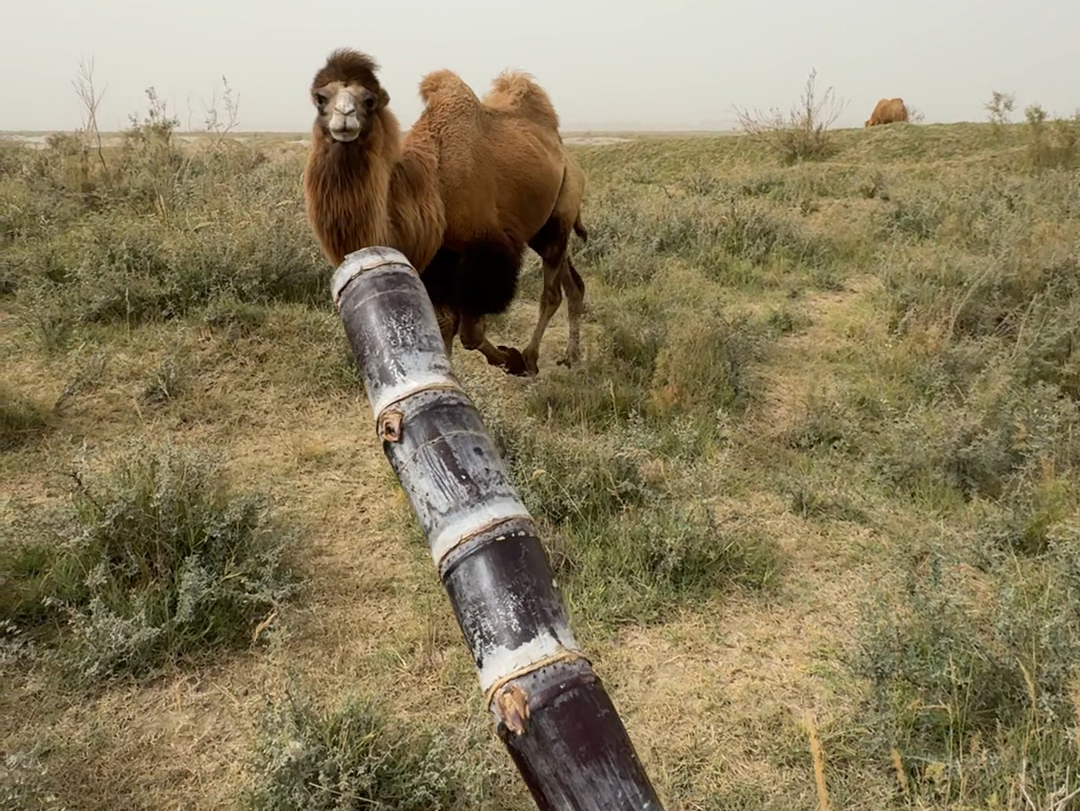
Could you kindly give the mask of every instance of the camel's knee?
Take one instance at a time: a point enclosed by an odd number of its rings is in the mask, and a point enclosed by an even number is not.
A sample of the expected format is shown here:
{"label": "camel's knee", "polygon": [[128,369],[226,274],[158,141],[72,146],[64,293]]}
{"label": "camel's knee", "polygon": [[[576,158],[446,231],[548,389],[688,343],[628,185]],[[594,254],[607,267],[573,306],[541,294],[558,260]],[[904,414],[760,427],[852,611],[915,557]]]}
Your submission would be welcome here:
{"label": "camel's knee", "polygon": [[474,333],[470,333],[462,332],[459,336],[463,348],[467,350],[477,350],[483,345],[483,334],[478,335]]}
{"label": "camel's knee", "polygon": [[543,310],[547,310],[556,311],[562,303],[563,297],[563,293],[560,285],[556,280],[556,284],[545,285],[541,295],[541,299],[540,303]]}
{"label": "camel's knee", "polygon": [[474,350],[479,349],[484,342],[485,336],[485,329],[482,321],[467,317],[462,317],[460,324],[460,329],[458,335],[462,345],[467,350]]}

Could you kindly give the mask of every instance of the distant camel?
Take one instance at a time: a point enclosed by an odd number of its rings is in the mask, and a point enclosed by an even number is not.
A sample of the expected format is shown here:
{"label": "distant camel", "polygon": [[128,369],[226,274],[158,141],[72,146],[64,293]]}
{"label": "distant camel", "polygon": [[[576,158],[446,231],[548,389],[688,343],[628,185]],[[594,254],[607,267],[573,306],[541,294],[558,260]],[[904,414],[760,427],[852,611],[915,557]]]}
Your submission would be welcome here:
{"label": "distant camel", "polygon": [[869,119],[864,123],[864,127],[904,121],[908,121],[908,110],[901,98],[882,98],[876,105]]}
{"label": "distant camel", "polygon": [[[584,283],[568,256],[570,231],[588,239],[579,215],[585,184],[584,172],[566,150],[558,129],[560,122],[547,94],[524,73],[508,72],[498,76],[482,102],[455,73],[444,69],[424,75],[419,87],[425,108],[403,139],[398,121],[388,106],[390,97],[375,76],[378,66],[370,56],[344,47],[333,52],[315,76],[310,91],[317,111],[303,183],[309,221],[329,262],[340,265],[347,252],[378,245],[400,249],[419,272],[434,306],[448,354],[458,331],[464,348],[481,350],[489,362],[517,375],[536,373],[540,341],[565,292],[568,300],[569,342],[562,364],[571,365],[579,359]],[[538,323],[524,354],[513,348],[492,345],[485,335],[485,316],[504,312],[514,298],[525,245],[540,255],[545,273]]]}

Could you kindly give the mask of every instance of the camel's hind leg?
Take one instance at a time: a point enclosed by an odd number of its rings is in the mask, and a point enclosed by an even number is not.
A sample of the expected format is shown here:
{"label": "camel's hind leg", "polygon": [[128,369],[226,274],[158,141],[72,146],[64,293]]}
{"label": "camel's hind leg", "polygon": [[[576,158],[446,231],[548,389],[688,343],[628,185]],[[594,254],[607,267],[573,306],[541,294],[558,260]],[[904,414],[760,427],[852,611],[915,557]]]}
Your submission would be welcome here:
{"label": "camel's hind leg", "polygon": [[551,319],[559,309],[565,292],[567,300],[569,337],[566,354],[556,363],[569,367],[580,360],[580,327],[584,309],[585,283],[574,266],[569,254],[570,227],[584,242],[589,235],[577,216],[569,228],[565,226],[564,222],[553,216],[528,245],[540,256],[543,264],[544,284],[540,302],[538,319],[530,342],[522,354],[531,374],[537,373],[540,344]]}
{"label": "camel's hind leg", "polygon": [[477,349],[487,358],[489,364],[501,367],[510,374],[523,376],[528,374],[525,361],[520,351],[512,347],[500,346],[496,347],[485,336],[485,320],[483,316],[477,317],[461,314],[460,338],[463,346],[467,350]]}
{"label": "camel's hind leg", "polygon": [[585,286],[584,281],[574,266],[567,254],[560,268],[563,272],[558,277],[567,298],[569,335],[566,353],[556,364],[569,367],[577,363],[580,359],[580,333],[582,317],[584,312],[584,300]]}
{"label": "camel's hind leg", "polygon": [[571,228],[585,239],[588,233],[580,224],[579,217],[569,222],[563,213],[557,210],[528,244],[542,259],[544,280],[537,321],[531,340],[522,355],[531,374],[537,373],[540,344],[551,319],[557,312],[562,302],[564,290],[567,294],[568,303],[575,306],[570,312],[570,342],[567,355],[561,362],[568,365],[577,359],[579,352],[579,324],[583,301],[584,285],[569,259],[569,245]]}
{"label": "camel's hind leg", "polygon": [[538,370],[538,360],[540,344],[549,322],[561,305],[563,294],[562,290],[564,285],[562,280],[565,270],[566,261],[565,257],[558,264],[550,265],[546,260],[543,265],[543,289],[540,300],[538,320],[529,343],[522,353],[526,367],[531,374],[536,374]]}

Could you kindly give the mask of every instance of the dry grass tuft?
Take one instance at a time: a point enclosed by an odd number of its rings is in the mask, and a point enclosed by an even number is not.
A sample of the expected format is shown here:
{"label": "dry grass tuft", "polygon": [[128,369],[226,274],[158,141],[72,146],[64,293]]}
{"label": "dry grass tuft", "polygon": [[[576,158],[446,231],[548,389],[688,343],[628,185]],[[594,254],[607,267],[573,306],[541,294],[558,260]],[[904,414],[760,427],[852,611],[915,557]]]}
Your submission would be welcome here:
{"label": "dry grass tuft", "polygon": [[755,141],[762,144],[775,154],[785,165],[811,160],[825,160],[836,152],[835,140],[829,130],[842,111],[842,106],[835,102],[833,88],[829,87],[821,97],[816,96],[816,70],[812,70],[807,80],[799,107],[792,109],[786,117],[776,109],[767,116],[735,108],[741,131]]}

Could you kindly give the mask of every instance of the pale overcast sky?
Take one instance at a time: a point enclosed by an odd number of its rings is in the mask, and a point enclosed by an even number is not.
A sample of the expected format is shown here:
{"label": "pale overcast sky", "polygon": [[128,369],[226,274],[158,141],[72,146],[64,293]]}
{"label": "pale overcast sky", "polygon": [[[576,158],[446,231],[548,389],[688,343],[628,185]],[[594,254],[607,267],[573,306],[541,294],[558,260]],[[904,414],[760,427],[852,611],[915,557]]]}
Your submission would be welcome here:
{"label": "pale overcast sky", "polygon": [[1071,114],[1080,104],[1080,3],[1075,0],[764,0],[755,3],[726,0],[459,0],[230,0],[0,0],[0,130],[71,129],[79,125],[79,108],[71,85],[80,57],[95,59],[97,81],[108,84],[100,116],[102,130],[124,128],[129,114],[146,110],[145,88],[153,85],[185,125],[203,128],[204,108],[224,74],[240,98],[240,130],[307,131],[312,117],[306,91],[313,75],[332,48],[349,45],[371,53],[382,65],[381,79],[404,126],[418,115],[417,83],[425,71],[446,66],[457,71],[481,94],[498,71],[511,66],[531,71],[552,95],[566,129],[681,129],[730,127],[734,106],[764,109],[795,104],[811,67],[817,67],[819,88],[832,87],[846,106],[838,125],[861,125],[880,96],[901,96],[930,122],[986,119],[982,106],[994,89],[1017,93],[1017,119],[1025,105],[1036,101],[1052,112]]}

